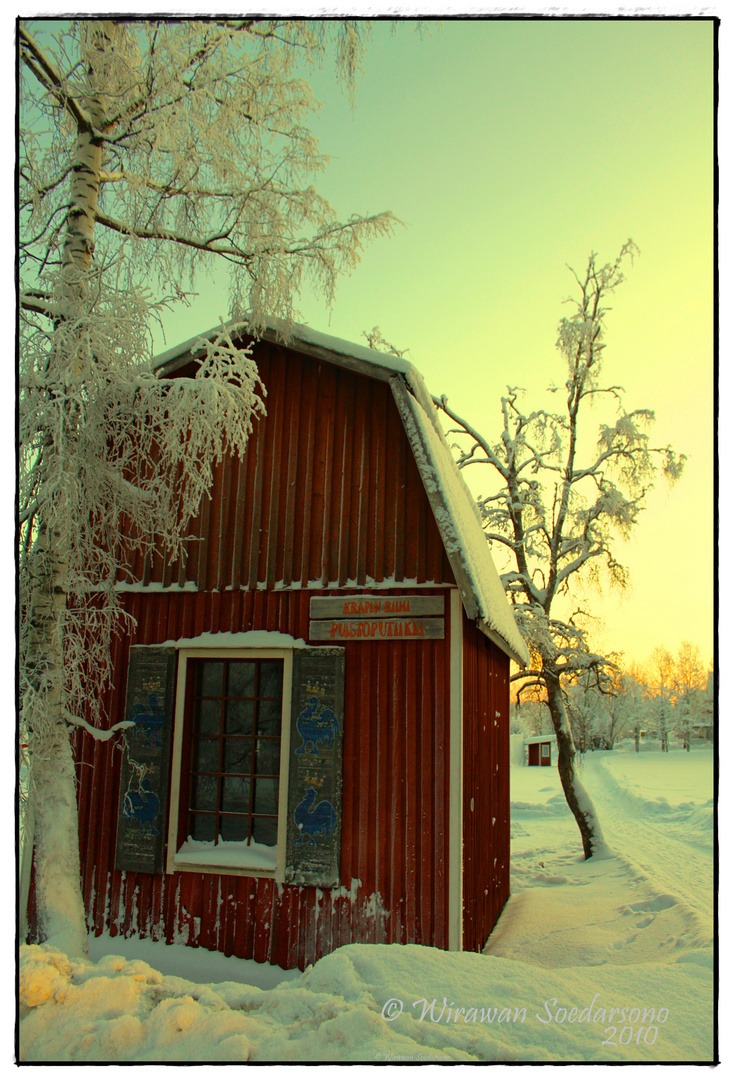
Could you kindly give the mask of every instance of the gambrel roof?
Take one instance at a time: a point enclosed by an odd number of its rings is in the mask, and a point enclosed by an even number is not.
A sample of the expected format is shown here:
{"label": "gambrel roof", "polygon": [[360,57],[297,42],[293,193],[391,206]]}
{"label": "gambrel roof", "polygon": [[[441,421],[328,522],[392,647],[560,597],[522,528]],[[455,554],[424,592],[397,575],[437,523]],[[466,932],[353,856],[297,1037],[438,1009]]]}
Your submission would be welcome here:
{"label": "gambrel roof", "polygon": [[[286,338],[279,325],[272,323],[261,334],[262,339],[283,344],[294,351],[389,383],[447,555],[459,589],[466,614],[501,650],[523,667],[529,662],[527,647],[519,631],[496,569],[484,534],[477,504],[459,471],[440,425],[438,413],[421,375],[411,362],[391,354],[386,354],[315,331],[303,325],[295,324]],[[215,335],[218,327],[166,351],[155,359],[155,369],[162,375],[171,375],[195,358],[198,343]]]}

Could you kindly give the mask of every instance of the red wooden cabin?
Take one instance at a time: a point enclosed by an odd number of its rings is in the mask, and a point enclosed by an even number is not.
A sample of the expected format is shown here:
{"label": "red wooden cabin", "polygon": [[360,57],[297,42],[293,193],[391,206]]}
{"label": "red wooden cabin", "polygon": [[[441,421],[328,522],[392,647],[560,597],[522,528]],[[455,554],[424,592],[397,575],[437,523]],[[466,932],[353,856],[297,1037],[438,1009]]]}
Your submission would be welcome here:
{"label": "red wooden cabin", "polygon": [[[509,895],[509,664],[528,660],[484,539],[475,504],[459,475],[422,379],[410,363],[297,327],[287,346],[268,331],[254,353],[267,394],[267,416],[256,421],[245,456],[217,466],[211,498],[202,506],[185,559],[171,566],[158,561],[137,568],[138,581],[119,584],[137,630],[117,646],[110,723],[134,719],[126,741],[99,742],[79,734],[78,765],[83,893],[92,931],[159,938],[301,969],[344,943],[415,943],[447,949],[481,950]],[[189,343],[164,355],[158,368],[168,376],[190,377],[197,364]]]}
{"label": "red wooden cabin", "polygon": [[529,737],[525,739],[525,745],[527,749],[527,762],[528,766],[551,766],[551,758],[552,738],[550,735]]}

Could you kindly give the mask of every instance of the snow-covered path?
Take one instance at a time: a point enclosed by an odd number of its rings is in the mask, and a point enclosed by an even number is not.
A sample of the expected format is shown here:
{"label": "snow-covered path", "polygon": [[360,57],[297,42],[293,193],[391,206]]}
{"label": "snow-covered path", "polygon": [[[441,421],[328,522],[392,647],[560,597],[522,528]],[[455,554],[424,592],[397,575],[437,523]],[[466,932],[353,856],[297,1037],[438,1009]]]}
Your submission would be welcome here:
{"label": "snow-covered path", "polygon": [[[635,792],[635,774],[644,770],[647,763],[637,756],[602,753],[586,754],[583,766],[583,781],[592,798],[601,822],[607,844],[621,857],[633,852],[630,865],[641,868],[648,880],[671,898],[681,901],[698,915],[703,929],[713,933],[713,869],[711,825],[713,810],[712,800],[703,804],[686,798],[686,790],[680,790],[672,806],[669,787],[655,798],[650,799],[650,771],[647,765],[645,796]],[[711,760],[707,756],[705,760],[683,761],[682,766],[706,768]]]}
{"label": "snow-covered path", "polygon": [[579,834],[563,795],[557,769],[516,767],[511,770],[512,828],[512,896],[486,948],[490,954],[521,960],[532,954],[534,962],[550,968],[571,964],[608,964],[675,963],[689,951],[711,951],[713,928],[713,750],[704,744],[689,755],[678,749],[663,755],[652,742],[637,755],[631,743],[609,752],[592,752],[579,759],[579,775],[596,808],[611,856],[583,861]]}

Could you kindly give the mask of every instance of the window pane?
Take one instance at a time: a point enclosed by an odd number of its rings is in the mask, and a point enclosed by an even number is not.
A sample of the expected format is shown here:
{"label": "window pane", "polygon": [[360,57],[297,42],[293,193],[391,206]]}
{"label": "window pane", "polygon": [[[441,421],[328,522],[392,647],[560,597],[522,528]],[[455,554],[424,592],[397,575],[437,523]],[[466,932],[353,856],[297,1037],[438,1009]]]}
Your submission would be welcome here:
{"label": "window pane", "polygon": [[250,787],[250,778],[225,777],[222,782],[222,811],[249,813]]}
{"label": "window pane", "polygon": [[221,817],[220,833],[223,841],[242,841],[248,839],[248,816],[243,816],[225,815]]}
{"label": "window pane", "polygon": [[231,738],[224,740],[223,763],[222,769],[224,774],[250,774],[252,759],[252,740],[244,738]]}
{"label": "window pane", "polygon": [[273,776],[278,777],[280,768],[280,739],[258,739],[256,743],[256,753],[255,772],[259,775]]}
{"label": "window pane", "polygon": [[219,661],[204,661],[199,664],[199,687],[198,694],[201,696],[222,696],[223,690],[224,663]]}
{"label": "window pane", "polygon": [[247,735],[252,734],[254,710],[254,701],[228,700],[226,704],[225,733],[229,735]]}
{"label": "window pane", "polygon": [[217,804],[217,796],[218,778],[215,776],[198,776],[192,780],[191,803],[192,810],[216,810]]}
{"label": "window pane", "polygon": [[227,695],[231,697],[250,698],[254,697],[255,676],[257,661],[233,660],[228,665],[229,669]]}
{"label": "window pane", "polygon": [[194,766],[193,771],[196,773],[208,772],[209,773],[217,773],[219,768],[219,739],[200,738],[196,743],[194,753]]}
{"label": "window pane", "polygon": [[198,734],[218,735],[220,733],[221,701],[217,700],[203,700],[198,702],[197,711],[196,728]]}
{"label": "window pane", "polygon": [[277,818],[265,817],[267,818],[255,818],[253,828],[253,839],[258,843],[269,846],[275,846],[277,843]]}
{"label": "window pane", "polygon": [[192,814],[190,817],[190,837],[195,840],[212,842],[215,838],[215,816],[204,814]]}
{"label": "window pane", "polygon": [[255,792],[253,809],[255,814],[268,814],[277,815],[278,809],[278,793],[279,781],[276,779],[264,779],[258,778],[255,782]]}
{"label": "window pane", "polygon": [[280,700],[282,697],[282,684],[283,662],[279,660],[266,660],[261,662],[259,694],[259,698],[276,698]]}
{"label": "window pane", "polygon": [[258,734],[279,736],[281,732],[281,728],[282,708],[280,698],[276,701],[263,701],[259,702],[258,720]]}

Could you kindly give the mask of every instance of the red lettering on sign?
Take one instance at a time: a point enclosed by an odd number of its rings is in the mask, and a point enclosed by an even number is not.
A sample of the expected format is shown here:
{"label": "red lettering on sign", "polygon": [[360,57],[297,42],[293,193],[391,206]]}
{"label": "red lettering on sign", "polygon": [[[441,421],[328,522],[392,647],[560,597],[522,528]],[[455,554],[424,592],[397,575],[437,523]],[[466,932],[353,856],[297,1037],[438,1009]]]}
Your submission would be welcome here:
{"label": "red lettering on sign", "polygon": [[410,600],[400,599],[402,600],[387,600],[385,603],[385,613],[398,614],[404,612],[410,613]]}

